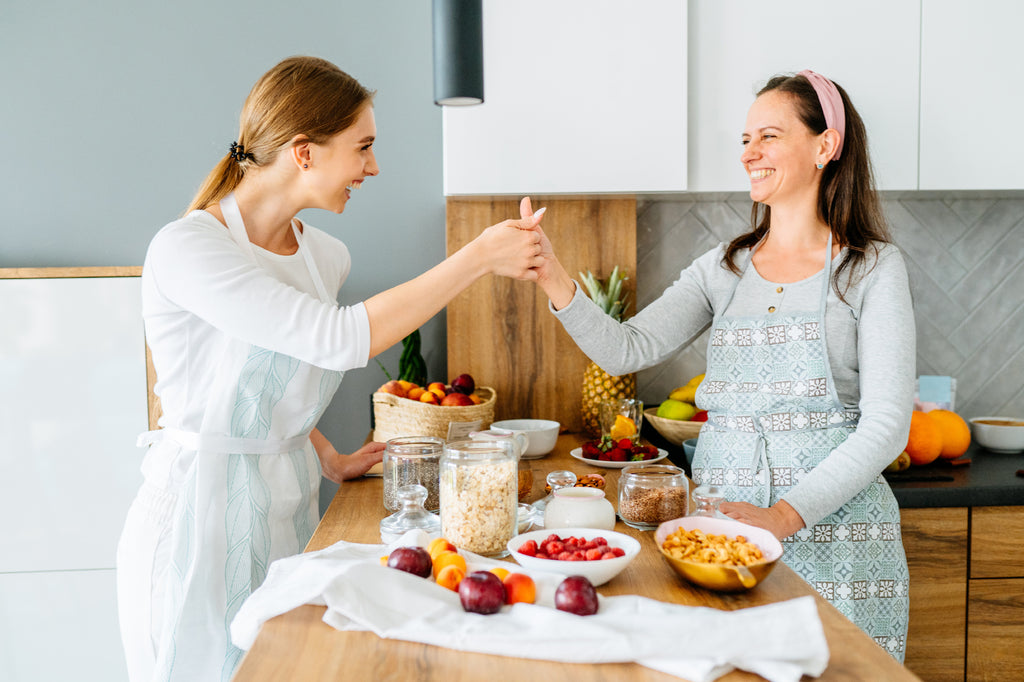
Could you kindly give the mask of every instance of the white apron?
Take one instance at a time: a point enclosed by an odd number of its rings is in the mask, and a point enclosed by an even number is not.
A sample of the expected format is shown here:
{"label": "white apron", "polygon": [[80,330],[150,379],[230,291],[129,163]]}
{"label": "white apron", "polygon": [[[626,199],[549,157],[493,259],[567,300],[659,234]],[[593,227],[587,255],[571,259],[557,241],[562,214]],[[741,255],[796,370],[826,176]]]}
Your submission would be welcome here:
{"label": "white apron", "polygon": [[[230,644],[229,625],[242,602],[263,582],[270,562],[302,551],[317,525],[320,462],[308,438],[340,384],[344,372],[329,370],[223,335],[218,375],[206,400],[201,429],[197,434],[168,428],[145,434],[139,440],[187,465],[180,489],[164,490],[146,481],[133,503],[118,550],[119,596],[123,634],[131,680],[229,680],[244,653]],[[255,263],[256,258],[232,194],[219,203],[232,237]],[[320,299],[334,305],[297,226],[292,228]]]}
{"label": "white apron", "polygon": [[[747,502],[763,508],[772,506],[855,430],[860,412],[846,409],[839,399],[832,376],[825,337],[825,311],[831,276],[832,244],[830,237],[826,253],[819,309],[794,314],[742,317],[724,315],[732,296],[714,319],[708,349],[707,375],[698,390],[697,401],[710,415],[701,432],[693,464],[694,482],[721,485],[726,500]],[[908,569],[901,539],[899,507],[882,474],[833,514],[783,540],[783,561],[899,661],[903,661],[908,620]],[[754,248],[744,270],[751,265]]]}

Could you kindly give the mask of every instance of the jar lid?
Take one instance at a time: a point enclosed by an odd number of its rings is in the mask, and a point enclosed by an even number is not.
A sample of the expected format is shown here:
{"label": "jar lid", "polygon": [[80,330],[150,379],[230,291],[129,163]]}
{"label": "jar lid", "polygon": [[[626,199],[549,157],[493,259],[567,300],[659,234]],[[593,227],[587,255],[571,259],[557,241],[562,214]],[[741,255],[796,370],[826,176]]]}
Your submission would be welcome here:
{"label": "jar lid", "polygon": [[622,471],[622,476],[637,476],[657,478],[684,476],[686,472],[681,468],[673,465],[651,464],[638,464],[625,467]]}

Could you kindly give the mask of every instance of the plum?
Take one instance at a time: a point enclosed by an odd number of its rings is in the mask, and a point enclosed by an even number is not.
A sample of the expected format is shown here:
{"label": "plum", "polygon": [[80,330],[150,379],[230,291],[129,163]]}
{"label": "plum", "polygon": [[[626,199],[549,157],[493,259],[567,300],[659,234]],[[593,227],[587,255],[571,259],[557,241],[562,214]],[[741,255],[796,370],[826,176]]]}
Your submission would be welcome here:
{"label": "plum", "polygon": [[467,374],[461,374],[451,381],[451,386],[453,390],[462,394],[469,395],[473,393],[475,389],[475,381],[471,375]]}
{"label": "plum", "polygon": [[498,612],[505,603],[506,595],[504,586],[500,578],[490,571],[475,571],[465,576],[459,585],[458,591],[461,604],[465,611],[483,614],[492,614]]}
{"label": "plum", "polygon": [[565,578],[555,591],[555,605],[557,609],[583,616],[595,614],[598,610],[598,599],[596,591],[592,584],[585,576],[573,575]]}
{"label": "plum", "polygon": [[392,551],[388,558],[387,565],[392,568],[404,571],[423,578],[430,577],[433,569],[432,560],[428,552],[420,547],[399,547]]}

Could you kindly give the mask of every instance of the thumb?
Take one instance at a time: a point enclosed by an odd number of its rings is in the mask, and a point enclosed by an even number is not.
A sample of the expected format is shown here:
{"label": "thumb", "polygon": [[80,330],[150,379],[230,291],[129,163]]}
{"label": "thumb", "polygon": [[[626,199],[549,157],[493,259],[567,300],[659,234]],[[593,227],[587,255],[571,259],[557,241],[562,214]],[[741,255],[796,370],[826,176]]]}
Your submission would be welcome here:
{"label": "thumb", "polygon": [[527,196],[522,199],[520,204],[520,208],[521,218],[525,219],[530,217],[533,215],[531,198]]}
{"label": "thumb", "polygon": [[512,225],[520,229],[531,230],[538,226],[546,210],[545,206],[529,216],[525,215],[519,220],[510,221]]}

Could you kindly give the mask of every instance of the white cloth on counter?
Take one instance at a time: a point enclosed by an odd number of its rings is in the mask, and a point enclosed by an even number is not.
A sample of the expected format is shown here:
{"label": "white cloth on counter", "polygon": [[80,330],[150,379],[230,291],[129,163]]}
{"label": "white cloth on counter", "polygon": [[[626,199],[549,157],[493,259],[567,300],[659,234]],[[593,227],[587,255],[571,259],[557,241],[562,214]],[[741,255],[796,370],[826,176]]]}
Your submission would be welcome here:
{"label": "white cloth on counter", "polygon": [[[672,604],[637,596],[600,597],[599,613],[583,617],[553,609],[555,590],[563,577],[519,568],[513,570],[530,574],[537,585],[537,603],[506,606],[496,615],[467,614],[461,607],[458,594],[426,579],[380,565],[379,559],[397,546],[426,545],[430,538],[420,531],[412,531],[388,546],[339,542],[322,550],[274,561],[264,582],[241,607],[231,626],[232,641],[241,649],[250,649],[264,621],[305,604],[327,605],[324,622],[340,630],[371,630],[381,637],[425,643],[463,651],[575,663],[632,662],[695,682],[712,681],[736,668],[756,673],[773,682],[797,682],[804,674],[817,677],[827,668],[829,651],[813,597],[808,596],[774,604],[732,611]],[[470,571],[511,565],[463,552]]]}

